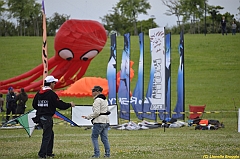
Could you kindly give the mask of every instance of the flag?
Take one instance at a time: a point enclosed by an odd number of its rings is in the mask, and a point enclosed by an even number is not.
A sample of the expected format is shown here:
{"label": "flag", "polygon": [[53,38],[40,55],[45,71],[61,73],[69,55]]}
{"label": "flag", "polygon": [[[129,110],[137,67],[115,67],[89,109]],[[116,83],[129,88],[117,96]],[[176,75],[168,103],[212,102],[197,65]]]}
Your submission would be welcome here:
{"label": "flag", "polygon": [[47,46],[47,38],[46,23],[46,17],[45,13],[44,0],[42,0],[42,13],[43,27],[42,25],[43,29],[43,41],[42,50],[42,54],[43,70],[43,86],[44,84],[44,80],[45,78],[48,74],[48,61]]}
{"label": "flag", "polygon": [[160,27],[162,28],[158,28],[150,29],[149,32],[151,54],[151,63],[150,78],[147,91],[146,98],[144,102],[144,106],[143,110],[144,112],[143,117],[149,119],[156,120],[156,114],[154,114],[160,110],[164,111],[165,109],[166,111],[165,98],[165,47],[165,38],[164,27]]}
{"label": "flag", "polygon": [[131,99],[132,102],[131,103],[137,117],[141,120],[143,119],[142,115],[143,111],[144,98],[143,93],[144,95],[144,90],[143,79],[144,81],[143,70],[144,70],[143,67],[144,60],[143,56],[144,52],[144,34],[140,32],[139,37],[140,52],[139,63],[138,74],[138,78],[135,89],[134,90]]}
{"label": "flag", "polygon": [[149,36],[151,44],[151,49],[152,61],[154,68],[154,75],[152,89],[152,95],[150,99],[151,101],[151,110],[165,110],[166,105],[165,104],[165,58],[165,38],[164,27],[160,27],[162,28],[158,28],[150,29],[149,32]]}
{"label": "flag", "polygon": [[177,88],[177,102],[174,111],[177,114],[173,114],[172,117],[178,119],[184,119],[184,118],[183,114],[180,113],[185,111],[184,108],[185,103],[184,102],[184,91],[185,93],[184,86],[184,34],[182,30],[180,34],[179,52],[179,57],[180,61],[178,71]]}
{"label": "flag", "polygon": [[171,33],[169,33],[165,35],[165,45],[166,49],[165,50],[166,57],[166,61],[165,66],[166,64],[165,73],[165,85],[166,103],[166,110],[160,110],[158,111],[163,113],[159,113],[159,117],[161,120],[165,120],[165,119],[170,117],[171,109]]}
{"label": "flag", "polygon": [[116,89],[117,85],[116,81],[116,61],[116,34],[111,34],[111,53],[108,64],[107,68],[107,72],[108,88],[109,91],[108,95],[108,99],[109,105],[115,105],[117,101],[117,93]]}
{"label": "flag", "polygon": [[120,106],[120,118],[128,120],[130,120],[130,33],[126,33],[125,35],[124,33],[124,49],[122,53],[122,58],[120,76],[120,82],[118,91],[118,95]]}

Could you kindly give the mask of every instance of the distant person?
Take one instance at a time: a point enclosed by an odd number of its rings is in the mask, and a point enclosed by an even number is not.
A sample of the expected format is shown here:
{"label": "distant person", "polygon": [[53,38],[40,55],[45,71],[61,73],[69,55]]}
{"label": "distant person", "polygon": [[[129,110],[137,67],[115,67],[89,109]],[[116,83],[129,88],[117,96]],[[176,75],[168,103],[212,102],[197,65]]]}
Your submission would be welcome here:
{"label": "distant person", "polygon": [[225,32],[226,36],[227,35],[226,26],[226,21],[224,16],[223,15],[221,22],[221,31],[223,36]]}
{"label": "distant person", "polygon": [[233,20],[232,25],[232,35],[236,35],[236,30],[237,26]]}
{"label": "distant person", "polygon": [[65,110],[71,107],[73,107],[76,105],[72,102],[68,103],[66,103],[59,99],[58,95],[53,91],[55,85],[58,80],[59,79],[56,79],[52,76],[47,76],[44,81],[44,85],[36,94],[33,100],[32,104],[33,108],[37,110],[36,113],[36,117],[32,119],[34,122],[42,125],[43,130],[41,147],[39,152],[38,153],[39,158],[41,158],[54,157],[53,150],[54,139],[53,124],[53,120],[52,118],[55,113],[57,107],[58,108],[62,110]]}
{"label": "distant person", "polygon": [[99,158],[100,156],[100,151],[98,141],[99,134],[100,135],[102,143],[103,143],[105,151],[105,153],[104,157],[110,157],[110,147],[108,139],[108,133],[109,123],[110,123],[108,115],[110,114],[108,107],[108,102],[105,96],[105,95],[102,94],[102,90],[104,90],[99,86],[94,86],[94,88],[92,90],[92,95],[94,100],[93,107],[92,106],[93,113],[87,116],[82,116],[82,118],[90,120],[91,119],[93,126],[91,138],[94,149],[94,156],[93,154],[92,158]]}
{"label": "distant person", "polygon": [[0,93],[0,112],[4,112],[4,108],[3,110],[4,105],[4,101],[3,94]]}
{"label": "distant person", "polygon": [[9,87],[8,90],[8,94],[6,96],[6,109],[7,107],[6,114],[6,121],[8,121],[10,117],[10,113],[12,113],[12,117],[15,118],[16,116],[16,110],[17,106],[16,101],[16,93],[15,95],[13,87]]}
{"label": "distant person", "polygon": [[24,114],[26,106],[26,103],[28,99],[28,96],[25,91],[24,88],[21,88],[21,90],[19,94],[18,93],[16,97],[17,107],[16,114]]}

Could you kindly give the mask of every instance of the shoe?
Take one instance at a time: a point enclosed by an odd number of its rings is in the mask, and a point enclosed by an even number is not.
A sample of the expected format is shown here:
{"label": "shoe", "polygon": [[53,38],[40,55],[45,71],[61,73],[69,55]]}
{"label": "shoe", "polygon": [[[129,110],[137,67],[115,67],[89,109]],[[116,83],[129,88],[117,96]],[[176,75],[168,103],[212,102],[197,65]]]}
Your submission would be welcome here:
{"label": "shoe", "polygon": [[55,156],[55,154],[47,154],[47,158],[54,158]]}
{"label": "shoe", "polygon": [[39,156],[39,159],[46,159],[46,156]]}
{"label": "shoe", "polygon": [[99,158],[101,157],[97,156],[94,155],[90,158]]}
{"label": "shoe", "polygon": [[104,155],[104,158],[110,158],[110,156]]}

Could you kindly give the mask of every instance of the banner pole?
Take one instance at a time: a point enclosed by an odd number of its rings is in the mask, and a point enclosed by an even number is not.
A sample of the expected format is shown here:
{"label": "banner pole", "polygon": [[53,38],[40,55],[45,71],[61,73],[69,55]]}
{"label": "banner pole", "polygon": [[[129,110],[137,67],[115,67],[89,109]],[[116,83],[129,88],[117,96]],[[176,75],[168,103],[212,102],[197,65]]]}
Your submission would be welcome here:
{"label": "banner pole", "polygon": [[43,29],[43,39],[42,50],[42,54],[43,70],[43,86],[44,84],[44,80],[48,74],[48,61],[47,46],[47,38],[46,23],[46,18],[44,4],[44,0],[42,0],[42,11],[43,27],[42,25]]}

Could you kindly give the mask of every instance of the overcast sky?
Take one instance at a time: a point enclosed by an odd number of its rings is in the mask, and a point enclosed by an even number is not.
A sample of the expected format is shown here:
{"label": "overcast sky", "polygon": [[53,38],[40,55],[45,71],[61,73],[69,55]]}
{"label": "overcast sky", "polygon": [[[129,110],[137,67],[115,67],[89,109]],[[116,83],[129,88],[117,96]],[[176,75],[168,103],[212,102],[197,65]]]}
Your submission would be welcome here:
{"label": "overcast sky", "polygon": [[[109,13],[113,6],[115,6],[119,0],[44,0],[45,6],[45,12],[47,17],[51,16],[56,12],[60,14],[64,14],[69,15],[71,19],[85,19],[96,20],[100,22],[102,20],[98,17],[102,17],[108,13]],[[148,10],[148,15],[139,15],[139,20],[147,19],[153,16],[156,18],[155,21],[159,26],[167,26],[172,27],[170,26],[176,25],[176,20],[177,20],[176,16],[167,16],[163,13],[165,13],[167,9],[167,7],[162,4],[161,0],[148,0],[148,1],[151,5],[152,6],[150,10]],[[240,0],[208,0],[208,4],[217,6],[218,5],[224,7],[224,9],[219,13],[231,12],[229,13],[234,14],[236,19],[240,18],[240,16],[236,17],[236,15],[238,12],[237,8],[240,6]],[[42,0],[36,0],[41,4]]]}

